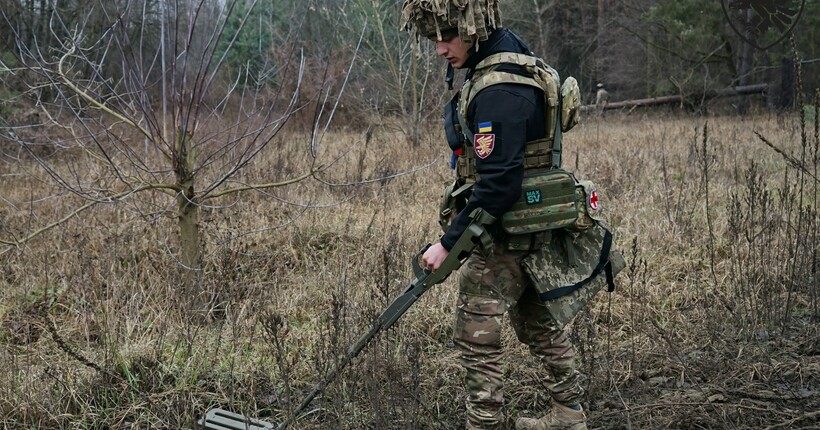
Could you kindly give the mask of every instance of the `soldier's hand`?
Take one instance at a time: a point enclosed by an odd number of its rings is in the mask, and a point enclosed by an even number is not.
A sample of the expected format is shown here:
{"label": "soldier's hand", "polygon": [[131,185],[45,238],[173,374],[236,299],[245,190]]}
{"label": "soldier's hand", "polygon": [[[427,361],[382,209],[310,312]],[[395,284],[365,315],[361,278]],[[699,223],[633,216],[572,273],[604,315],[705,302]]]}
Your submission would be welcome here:
{"label": "soldier's hand", "polygon": [[423,254],[422,259],[422,265],[427,269],[433,271],[438,270],[441,265],[448,255],[449,253],[440,243],[436,243],[436,244],[432,246]]}

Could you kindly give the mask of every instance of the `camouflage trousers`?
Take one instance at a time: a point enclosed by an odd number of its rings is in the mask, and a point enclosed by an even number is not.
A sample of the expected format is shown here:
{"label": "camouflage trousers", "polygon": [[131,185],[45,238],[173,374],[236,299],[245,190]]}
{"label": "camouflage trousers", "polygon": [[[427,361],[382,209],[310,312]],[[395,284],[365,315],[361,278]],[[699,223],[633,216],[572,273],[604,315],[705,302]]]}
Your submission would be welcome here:
{"label": "camouflage trousers", "polygon": [[547,311],[521,267],[521,259],[528,254],[523,251],[508,251],[504,243],[497,243],[489,257],[475,251],[460,270],[458,303],[454,335],[454,341],[461,353],[461,362],[466,371],[465,382],[468,393],[467,408],[467,429],[500,429],[503,425],[503,373],[501,367],[502,352],[501,331],[503,314],[508,311],[510,319],[519,340],[529,346],[530,351],[544,366],[543,382],[550,392],[553,400],[565,404],[573,404],[578,402],[583,392],[579,384],[575,363],[575,353],[568,337]]}

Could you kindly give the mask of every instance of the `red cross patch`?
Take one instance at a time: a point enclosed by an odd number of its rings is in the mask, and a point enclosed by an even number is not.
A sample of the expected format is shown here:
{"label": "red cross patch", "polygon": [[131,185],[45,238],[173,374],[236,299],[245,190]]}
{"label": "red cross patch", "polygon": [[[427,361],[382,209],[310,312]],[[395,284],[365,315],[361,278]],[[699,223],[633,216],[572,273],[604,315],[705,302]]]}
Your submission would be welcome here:
{"label": "red cross patch", "polygon": [[590,194],[589,201],[589,205],[591,209],[596,210],[599,208],[599,199],[597,191],[592,191]]}

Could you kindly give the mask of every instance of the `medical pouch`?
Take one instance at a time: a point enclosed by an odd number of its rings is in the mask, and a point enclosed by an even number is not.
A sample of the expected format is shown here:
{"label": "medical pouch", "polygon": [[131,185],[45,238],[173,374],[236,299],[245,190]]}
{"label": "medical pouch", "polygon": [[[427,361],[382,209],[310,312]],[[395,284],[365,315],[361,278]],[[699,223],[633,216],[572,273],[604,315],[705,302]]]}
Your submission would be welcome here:
{"label": "medical pouch", "polygon": [[601,206],[599,199],[599,195],[596,185],[591,181],[585,180],[581,180],[576,183],[576,195],[579,212],[578,217],[575,222],[568,226],[567,229],[577,232],[583,231],[594,226],[596,221],[602,221],[600,216]]}

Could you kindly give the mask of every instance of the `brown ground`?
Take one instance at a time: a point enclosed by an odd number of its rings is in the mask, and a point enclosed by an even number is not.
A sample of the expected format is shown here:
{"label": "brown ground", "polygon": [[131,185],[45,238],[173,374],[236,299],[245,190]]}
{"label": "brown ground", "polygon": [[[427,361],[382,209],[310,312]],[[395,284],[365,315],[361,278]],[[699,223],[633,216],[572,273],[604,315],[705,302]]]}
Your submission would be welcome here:
{"label": "brown ground", "polygon": [[[367,144],[361,134],[337,131],[324,141],[319,158],[326,161],[345,155],[322,178],[339,183],[386,176],[434,163],[422,171],[364,184],[337,187],[310,180],[294,186],[220,200],[202,211],[201,224],[205,232],[205,274],[199,289],[207,292],[210,312],[194,311],[197,301],[180,293],[172,199],[162,194],[143,194],[116,204],[101,204],[16,248],[6,249],[0,261],[0,428],[185,428],[208,407],[217,406],[279,421],[388,302],[410,279],[409,258],[424,244],[439,237],[435,216],[439,195],[450,176],[443,147],[432,138],[413,149],[400,136],[381,127]],[[816,173],[817,128],[809,123],[804,156],[799,122],[795,115],[705,118],[628,115],[589,119],[566,137],[566,167],[600,185],[607,216],[630,265],[618,279],[619,289],[611,295],[602,294],[572,325],[584,380],[591,429],[820,429],[820,336],[817,275],[819,232]],[[292,428],[460,429],[464,398],[456,353],[447,347],[456,291],[452,278],[425,295],[394,329],[369,346]],[[0,183],[0,240],[20,237],[84,204],[58,186],[31,159],[13,160],[6,147]],[[537,366],[508,330],[508,416],[541,414],[548,406]],[[250,183],[278,180],[304,171],[297,155],[306,147],[306,137],[291,134],[248,167],[242,179]],[[73,150],[54,150],[40,154],[76,184],[94,188],[87,178],[100,174],[95,161]],[[798,160],[790,165],[756,136],[755,131]]]}

